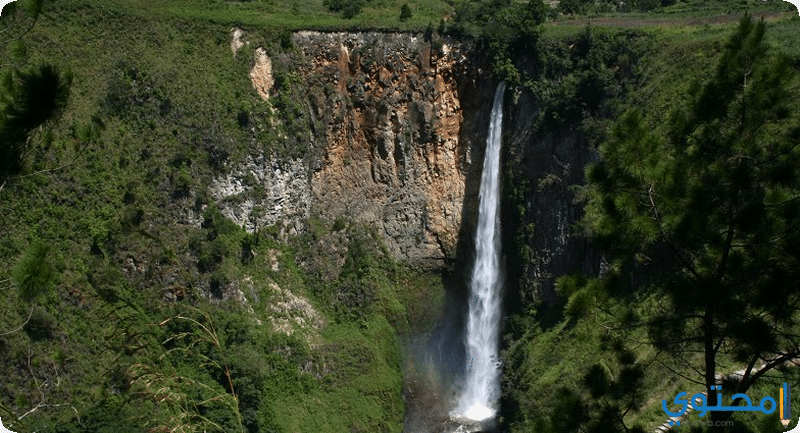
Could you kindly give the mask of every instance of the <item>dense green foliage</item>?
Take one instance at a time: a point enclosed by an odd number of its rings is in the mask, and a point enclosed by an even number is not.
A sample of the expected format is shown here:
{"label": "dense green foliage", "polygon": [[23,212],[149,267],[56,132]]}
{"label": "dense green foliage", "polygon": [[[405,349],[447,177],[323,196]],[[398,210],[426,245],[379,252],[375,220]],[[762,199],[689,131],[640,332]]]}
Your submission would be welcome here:
{"label": "dense green foliage", "polygon": [[401,10],[399,18],[400,21],[406,21],[411,18],[413,14],[410,7],[407,3],[403,3],[402,7],[401,5]]}
{"label": "dense green foliage", "polygon": [[[785,58],[768,56],[764,22],[754,23],[747,15],[726,45],[714,74],[707,82],[690,87],[686,105],[675,110],[662,136],[651,134],[638,112],[628,112],[615,126],[608,141],[600,148],[601,162],[588,170],[586,225],[589,232],[614,257],[602,284],[591,284],[570,295],[569,313],[578,314],[588,300],[631,290],[650,290],[664,293],[669,300],[663,311],[642,319],[649,325],[649,338],[658,347],[680,357],[697,349],[704,355],[702,361],[686,360],[699,372],[706,387],[716,384],[717,357],[728,356],[748,367],[734,391],[745,393],[754,380],[765,372],[798,355],[794,339],[798,286],[798,258],[797,242],[800,152],[800,119],[792,109],[788,84],[796,75]],[[715,402],[714,389],[708,395]]]}
{"label": "dense green foliage", "polygon": [[41,130],[48,122],[56,118],[66,104],[71,77],[52,65],[43,65],[36,68],[29,68],[21,70],[7,70],[4,77],[0,78],[2,85],[0,105],[2,109],[0,128],[0,139],[2,143],[0,150],[0,175],[4,178],[22,171],[25,160],[35,151],[45,151],[51,139],[47,132]]}
{"label": "dense green foliage", "polygon": [[[599,54],[614,46],[613,39],[589,29],[568,40],[573,51],[594,32],[593,54],[574,57],[589,68],[569,67],[562,73],[546,72],[551,84],[540,92],[572,88],[570,101],[590,101],[591,91],[603,90],[592,110],[585,102],[573,105],[555,96],[543,109],[543,133],[577,126],[587,139],[599,143],[600,162],[588,170],[589,185],[579,191],[588,204],[580,233],[590,235],[608,260],[602,278],[564,277],[558,284],[564,310],[553,304],[545,313],[549,323],[560,312],[564,321],[543,330],[531,312],[518,313],[507,327],[505,421],[511,431],[649,431],[667,420],[659,404],[683,390],[702,390],[716,374],[745,369],[744,378],[724,382],[725,400],[738,391],[766,395],[797,373],[783,368],[783,362],[796,356],[796,247],[796,226],[798,115],[791,102],[797,96],[797,62],[785,56],[797,47],[782,36],[783,28],[797,28],[795,20],[772,27],[744,19],[733,37],[711,28],[694,40],[672,29],[672,35],[629,32],[620,63],[606,63]],[[735,421],[734,431],[779,431],[778,420],[727,414],[713,419]],[[590,77],[601,78],[602,86],[564,86]],[[608,122],[608,115],[619,115],[618,122]],[[524,229],[518,239],[525,241]]]}
{"label": "dense green foliage", "polygon": [[603,123],[635,89],[640,72],[637,63],[651,42],[645,33],[634,30],[623,32],[611,32],[588,26],[568,46],[557,40],[547,39],[541,44],[538,55],[541,62],[537,74],[524,84],[537,98],[543,107],[536,126],[542,131],[556,130],[577,125],[594,138],[604,127]]}
{"label": "dense green foliage", "polygon": [[341,12],[343,18],[348,19],[352,18],[359,14],[365,6],[366,2],[362,0],[354,0],[350,1],[346,0],[323,0],[323,4],[332,12]]}
{"label": "dense green foliage", "polygon": [[502,80],[515,85],[523,81],[522,74],[511,61],[513,57],[522,53],[536,50],[542,29],[541,24],[545,21],[548,8],[542,0],[529,0],[522,3],[508,0],[483,1],[473,0],[463,0],[455,4],[454,19],[446,27],[439,25],[449,34],[465,37],[470,36],[475,37],[492,60],[493,73]]}

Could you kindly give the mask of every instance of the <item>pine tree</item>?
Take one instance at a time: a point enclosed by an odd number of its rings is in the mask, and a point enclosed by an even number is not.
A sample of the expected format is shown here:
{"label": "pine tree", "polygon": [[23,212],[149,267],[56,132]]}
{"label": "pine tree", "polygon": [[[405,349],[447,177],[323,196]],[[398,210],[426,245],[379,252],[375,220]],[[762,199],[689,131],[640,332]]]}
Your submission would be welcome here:
{"label": "pine tree", "polygon": [[1,16],[2,28],[0,35],[0,45],[11,54],[11,61],[5,63],[0,70],[0,184],[4,185],[8,178],[22,171],[25,160],[37,149],[46,146],[50,138],[47,126],[52,125],[66,106],[72,78],[70,74],[53,65],[45,64],[33,67],[27,64],[24,36],[31,31],[42,13],[44,0],[28,0],[19,7],[14,3],[6,5]]}
{"label": "pine tree", "polygon": [[7,71],[0,79],[0,179],[16,174],[22,170],[24,160],[40,145],[45,144],[48,138],[46,133],[38,133],[40,128],[58,117],[65,106],[68,98],[71,76],[53,65],[43,65],[38,67]]}
{"label": "pine tree", "polygon": [[[653,344],[685,360],[701,377],[696,378],[708,388],[717,383],[717,359],[724,353],[744,364],[746,372],[730,392],[744,392],[766,372],[800,355],[800,341],[795,336],[795,320],[800,301],[800,126],[797,113],[792,111],[789,86],[795,75],[785,57],[769,55],[764,23],[745,16],[725,46],[715,72],[706,83],[691,86],[684,105],[673,112],[662,133],[648,126],[644,117],[636,111],[627,112],[612,129],[610,137],[600,148],[601,161],[587,168],[588,185],[581,192],[587,203],[583,224],[588,234],[606,251],[610,269],[602,278],[583,284],[570,284],[581,279],[564,279],[561,286],[569,298],[567,312],[576,313],[591,299],[641,292],[658,293],[670,301],[670,308],[643,320]],[[704,356],[698,366],[682,354],[698,349]],[[708,393],[709,402],[716,402],[716,389]],[[730,415],[719,412],[711,413],[717,420]]]}

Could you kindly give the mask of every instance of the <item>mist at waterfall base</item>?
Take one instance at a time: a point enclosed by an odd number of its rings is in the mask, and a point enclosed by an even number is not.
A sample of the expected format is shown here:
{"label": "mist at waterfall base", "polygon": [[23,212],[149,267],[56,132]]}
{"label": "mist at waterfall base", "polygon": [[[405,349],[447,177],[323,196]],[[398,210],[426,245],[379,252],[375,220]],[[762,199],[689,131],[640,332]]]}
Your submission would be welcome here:
{"label": "mist at waterfall base", "polygon": [[500,154],[502,130],[502,113],[505,84],[500,82],[494,97],[480,182],[478,220],[475,236],[475,259],[469,281],[469,296],[465,299],[457,293],[448,293],[446,301],[448,308],[431,334],[409,344],[407,356],[405,394],[407,406],[406,432],[432,433],[451,432],[478,432],[492,430],[498,407],[500,369],[498,359],[498,343],[500,331],[501,285],[499,206],[500,184]]}

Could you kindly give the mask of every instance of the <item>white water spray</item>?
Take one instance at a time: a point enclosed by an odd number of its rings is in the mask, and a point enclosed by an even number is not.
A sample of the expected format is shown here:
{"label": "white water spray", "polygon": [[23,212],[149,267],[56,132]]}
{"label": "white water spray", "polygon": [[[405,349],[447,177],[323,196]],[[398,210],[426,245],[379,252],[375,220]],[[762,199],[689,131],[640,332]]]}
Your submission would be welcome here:
{"label": "white water spray", "polygon": [[503,99],[505,84],[501,82],[495,93],[480,185],[478,225],[475,238],[476,258],[470,283],[470,298],[467,328],[467,361],[465,382],[457,406],[450,414],[453,419],[479,422],[495,417],[499,395],[499,377],[498,346],[501,302],[500,295],[500,236],[499,213],[500,173],[500,154],[502,130]]}

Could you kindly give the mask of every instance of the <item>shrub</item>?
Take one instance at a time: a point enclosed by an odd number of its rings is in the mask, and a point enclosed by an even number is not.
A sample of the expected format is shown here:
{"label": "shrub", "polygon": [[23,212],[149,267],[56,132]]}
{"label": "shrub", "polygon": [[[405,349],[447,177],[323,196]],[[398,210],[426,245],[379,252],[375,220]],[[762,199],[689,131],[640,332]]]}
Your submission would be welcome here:
{"label": "shrub", "polygon": [[14,269],[12,273],[13,278],[16,282],[19,291],[20,297],[26,301],[31,301],[40,296],[45,294],[54,283],[56,276],[55,271],[52,265],[47,259],[49,248],[43,242],[35,242]]}
{"label": "shrub", "polygon": [[360,13],[365,4],[365,0],[323,0],[323,5],[327,7],[332,12],[341,12],[343,17],[347,19],[353,18]]}
{"label": "shrub", "polygon": [[31,315],[31,316],[23,328],[25,333],[34,341],[38,341],[47,340],[53,338],[56,330],[56,319],[51,315],[43,311],[38,310],[34,310]]}
{"label": "shrub", "polygon": [[412,13],[411,9],[407,3],[404,3],[401,7],[401,9],[399,19],[402,22],[406,21],[412,17]]}

